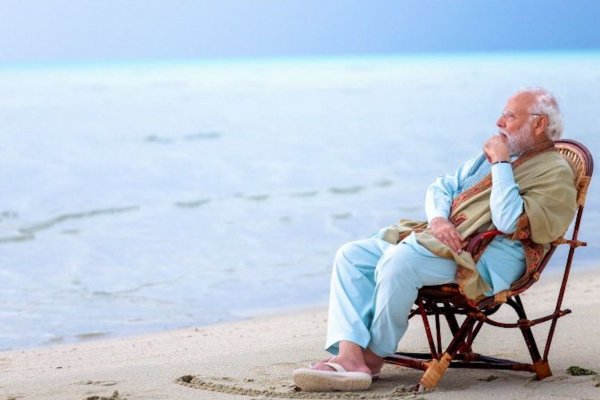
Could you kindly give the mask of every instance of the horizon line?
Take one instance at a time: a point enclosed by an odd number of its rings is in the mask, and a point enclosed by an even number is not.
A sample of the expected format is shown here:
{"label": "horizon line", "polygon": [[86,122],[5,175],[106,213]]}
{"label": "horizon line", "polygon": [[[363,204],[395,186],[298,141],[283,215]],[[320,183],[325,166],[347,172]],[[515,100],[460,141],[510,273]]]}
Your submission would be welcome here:
{"label": "horizon line", "polygon": [[444,51],[422,52],[384,53],[315,54],[307,55],[257,56],[248,56],[192,58],[141,58],[100,60],[102,59],[79,60],[75,59],[70,60],[21,61],[5,63],[0,63],[0,71],[4,72],[13,71],[28,71],[35,70],[117,68],[141,66],[147,67],[190,66],[232,65],[248,64],[255,65],[279,63],[284,64],[292,63],[301,64],[319,62],[333,62],[345,60],[349,61],[354,60],[400,60],[411,61],[443,59],[450,60],[460,60],[474,57],[481,58],[500,58],[509,57],[513,58],[546,57],[560,55],[566,57],[589,56],[600,56],[600,49],[553,49],[551,50],[504,50],[482,51]]}

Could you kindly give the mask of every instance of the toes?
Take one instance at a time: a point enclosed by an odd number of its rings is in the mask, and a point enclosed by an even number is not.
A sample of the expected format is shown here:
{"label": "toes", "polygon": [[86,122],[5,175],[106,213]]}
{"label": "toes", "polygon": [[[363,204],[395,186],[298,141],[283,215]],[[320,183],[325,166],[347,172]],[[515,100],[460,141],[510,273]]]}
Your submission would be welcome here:
{"label": "toes", "polygon": [[[326,362],[329,362],[334,359],[333,358],[332,356],[331,358],[329,358],[314,362],[310,363],[309,364],[309,368],[315,369],[316,368],[322,366],[322,364]],[[329,366],[328,368],[330,368]]]}

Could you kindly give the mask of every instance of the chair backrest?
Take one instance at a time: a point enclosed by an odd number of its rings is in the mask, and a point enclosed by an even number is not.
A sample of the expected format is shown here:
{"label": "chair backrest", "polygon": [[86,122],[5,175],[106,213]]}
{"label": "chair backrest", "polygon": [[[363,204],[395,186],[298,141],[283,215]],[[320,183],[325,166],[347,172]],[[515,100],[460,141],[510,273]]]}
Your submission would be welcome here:
{"label": "chair backrest", "polygon": [[[587,148],[582,144],[574,140],[566,139],[555,141],[555,145],[559,152],[570,164],[575,176],[575,184],[577,191],[577,199],[578,209],[575,217],[575,221],[570,241],[576,244],[581,219],[588,189],[593,172],[593,159],[591,154]],[[512,284],[510,291],[502,292],[498,299],[503,299],[508,295],[518,294],[529,288],[532,284],[539,280],[541,274],[559,243],[570,243],[562,238],[551,245],[551,247],[541,261],[537,268],[524,276]],[[572,256],[572,250],[564,270],[567,274],[570,267]]]}
{"label": "chair backrest", "polygon": [[578,194],[577,201],[580,207],[584,207],[587,192],[593,171],[593,159],[591,154],[587,148],[582,144],[573,140],[566,139],[555,141],[555,145],[561,154],[569,163],[573,169],[575,176],[575,183]]}

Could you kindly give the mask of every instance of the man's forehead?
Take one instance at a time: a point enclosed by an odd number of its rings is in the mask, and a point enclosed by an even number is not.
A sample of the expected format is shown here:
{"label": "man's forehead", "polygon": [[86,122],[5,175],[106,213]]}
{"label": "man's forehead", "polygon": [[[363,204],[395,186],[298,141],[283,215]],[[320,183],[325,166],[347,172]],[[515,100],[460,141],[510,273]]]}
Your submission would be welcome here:
{"label": "man's forehead", "polygon": [[515,95],[510,98],[507,102],[505,108],[512,111],[522,109],[528,109],[535,99],[535,97],[533,93],[526,92],[522,92]]}

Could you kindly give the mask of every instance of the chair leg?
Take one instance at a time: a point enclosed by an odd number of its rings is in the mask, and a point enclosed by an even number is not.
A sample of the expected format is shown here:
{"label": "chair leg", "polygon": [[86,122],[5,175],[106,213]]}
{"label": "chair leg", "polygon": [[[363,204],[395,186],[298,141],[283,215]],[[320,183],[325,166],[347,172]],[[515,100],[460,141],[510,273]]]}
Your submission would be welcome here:
{"label": "chair leg", "polygon": [[476,322],[475,317],[467,316],[460,328],[455,334],[453,339],[444,353],[439,360],[432,360],[429,366],[423,375],[419,383],[419,389],[425,388],[428,389],[434,388],[447,370],[453,358],[464,343],[468,335]]}
{"label": "chair leg", "polygon": [[535,370],[537,380],[541,380],[550,376],[552,376],[552,372],[549,366],[549,361],[540,360],[533,363],[533,366]]}
{"label": "chair leg", "polygon": [[[455,315],[448,303],[445,302],[444,305],[443,312],[447,322],[450,330],[453,336],[456,335],[460,327],[457,320]],[[466,341],[461,344],[458,350],[459,352],[466,353],[471,352],[471,348]],[[441,349],[440,352],[441,355]]]}
{"label": "chair leg", "polygon": [[533,366],[538,380],[541,380],[552,375],[549,365],[548,360],[543,360],[539,352],[537,345],[530,327],[524,326],[526,327],[521,327],[521,331],[525,340],[533,362]]}
{"label": "chair leg", "polygon": [[[520,327],[520,328],[529,351],[533,362],[533,367],[535,371],[537,380],[541,380],[552,375],[547,358],[546,360],[542,359],[530,326],[524,325]],[[523,322],[524,321],[528,321],[523,305],[519,296],[515,296],[515,301],[510,300],[506,302],[513,307]]]}
{"label": "chair leg", "polygon": [[419,383],[420,388],[424,388],[429,389],[434,388],[442,377],[449,366],[452,359],[451,355],[447,353],[444,353],[439,360],[433,360],[423,375]]}
{"label": "chair leg", "polygon": [[447,302],[444,302],[444,306],[443,310],[444,316],[445,316],[449,327],[452,334],[455,335],[459,329],[459,326],[455,315],[453,310],[451,308]]}

